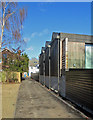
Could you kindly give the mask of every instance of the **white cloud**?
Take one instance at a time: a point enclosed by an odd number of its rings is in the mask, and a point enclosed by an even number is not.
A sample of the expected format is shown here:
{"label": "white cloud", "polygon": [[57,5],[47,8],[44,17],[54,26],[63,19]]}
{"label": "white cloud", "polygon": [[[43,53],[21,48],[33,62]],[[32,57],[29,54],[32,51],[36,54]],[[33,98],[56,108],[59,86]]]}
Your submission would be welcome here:
{"label": "white cloud", "polygon": [[49,32],[49,30],[48,29],[44,29],[43,32],[44,34],[48,34]]}
{"label": "white cloud", "polygon": [[30,38],[26,38],[25,36],[24,41],[27,42],[31,39]]}
{"label": "white cloud", "polygon": [[38,33],[37,32],[33,32],[31,35],[31,38],[34,38]]}
{"label": "white cloud", "polygon": [[31,38],[35,38],[33,37],[38,36],[40,37],[44,35],[49,33],[49,30],[47,29],[42,30],[44,31],[38,32],[34,32],[31,34]]}
{"label": "white cloud", "polygon": [[25,50],[29,51],[29,50],[33,51],[33,47],[31,46]]}
{"label": "white cloud", "polygon": [[38,34],[38,36],[42,36],[49,33],[49,30],[48,29],[44,29],[43,31]]}

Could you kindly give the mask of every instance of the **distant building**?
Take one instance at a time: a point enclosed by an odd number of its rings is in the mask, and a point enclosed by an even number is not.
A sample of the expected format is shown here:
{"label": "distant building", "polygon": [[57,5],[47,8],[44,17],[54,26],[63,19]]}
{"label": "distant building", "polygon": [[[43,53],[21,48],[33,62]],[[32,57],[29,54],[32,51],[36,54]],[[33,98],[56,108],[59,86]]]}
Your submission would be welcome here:
{"label": "distant building", "polygon": [[39,71],[39,64],[34,67],[35,66],[29,66],[29,76],[31,76],[31,73],[38,73]]}
{"label": "distant building", "polygon": [[39,60],[36,58],[31,58],[33,59],[29,60],[29,66],[34,66],[35,67],[38,63],[39,65]]}
{"label": "distant building", "polygon": [[31,73],[38,73],[39,71],[39,60],[36,58],[31,58],[33,59],[29,60],[29,76],[31,76]]}

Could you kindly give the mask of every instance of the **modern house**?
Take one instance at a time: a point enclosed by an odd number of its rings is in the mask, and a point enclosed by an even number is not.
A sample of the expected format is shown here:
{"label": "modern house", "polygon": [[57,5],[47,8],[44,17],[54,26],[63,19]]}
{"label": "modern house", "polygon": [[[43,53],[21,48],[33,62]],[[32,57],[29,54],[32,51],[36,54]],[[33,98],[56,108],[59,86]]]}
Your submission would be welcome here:
{"label": "modern house", "polygon": [[46,43],[45,46],[46,47],[42,47],[40,57],[39,56],[40,72],[39,79],[40,83],[41,83],[50,89],[56,91],[54,92],[58,92],[61,96],[70,100],[76,104],[80,106],[86,110],[92,113],[93,113],[93,102],[92,104],[93,96],[92,92],[93,88],[93,36],[89,35],[72,34],[66,33],[53,33],[52,35],[52,39],[51,41]]}

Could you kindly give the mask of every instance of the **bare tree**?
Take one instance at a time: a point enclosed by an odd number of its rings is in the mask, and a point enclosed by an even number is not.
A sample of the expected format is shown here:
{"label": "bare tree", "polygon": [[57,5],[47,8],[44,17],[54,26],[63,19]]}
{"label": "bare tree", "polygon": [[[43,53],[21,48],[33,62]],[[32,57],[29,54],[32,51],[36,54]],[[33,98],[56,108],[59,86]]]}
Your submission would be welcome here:
{"label": "bare tree", "polygon": [[22,32],[23,22],[26,17],[27,13],[27,12],[26,8],[19,8],[18,3],[16,2],[1,2],[0,5],[1,10],[0,13],[1,13],[0,16],[0,25],[1,29],[0,42],[0,50],[1,48],[1,47],[5,47],[7,46],[11,48],[18,48],[20,46],[21,49],[21,45],[22,47],[24,40],[23,42],[22,36]]}

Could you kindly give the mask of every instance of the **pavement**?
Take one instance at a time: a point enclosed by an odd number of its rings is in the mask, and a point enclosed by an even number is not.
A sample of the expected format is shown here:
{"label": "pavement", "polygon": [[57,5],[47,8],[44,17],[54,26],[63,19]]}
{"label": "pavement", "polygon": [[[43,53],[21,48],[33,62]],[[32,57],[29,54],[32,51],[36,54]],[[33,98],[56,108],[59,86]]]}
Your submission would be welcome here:
{"label": "pavement", "polygon": [[18,118],[76,118],[74,119],[78,118],[82,118],[79,120],[82,120],[83,119],[81,114],[67,105],[63,102],[58,99],[54,96],[44,87],[39,83],[34,80],[29,79],[25,79],[27,80],[22,81],[21,86],[20,84],[19,92],[17,100],[16,108],[15,112],[15,116],[13,117]]}

